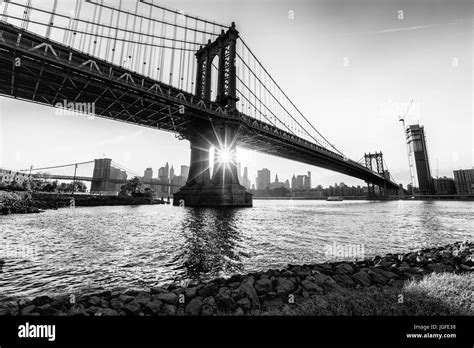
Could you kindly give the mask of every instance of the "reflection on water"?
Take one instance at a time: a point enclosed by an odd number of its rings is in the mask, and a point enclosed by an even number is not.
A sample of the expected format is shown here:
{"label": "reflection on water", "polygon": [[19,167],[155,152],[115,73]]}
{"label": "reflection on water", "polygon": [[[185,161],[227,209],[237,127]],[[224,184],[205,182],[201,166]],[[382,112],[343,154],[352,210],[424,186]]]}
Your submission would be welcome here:
{"label": "reflection on water", "polygon": [[51,210],[38,214],[0,216],[0,261],[0,297],[16,295],[26,296],[100,290],[107,288],[144,288],[172,282],[182,284],[199,279],[206,279],[273,268],[281,268],[289,264],[300,264],[326,261],[325,249],[333,245],[362,245],[366,257],[388,253],[406,252],[428,246],[438,246],[461,240],[473,239],[472,202],[422,201],[401,201],[379,202],[357,201],[330,202],[322,201],[255,201],[253,208],[201,209],[174,207],[170,205],[149,206],[79,207],[75,209]]}
{"label": "reflection on water", "polygon": [[195,279],[212,278],[224,274],[241,272],[244,268],[237,249],[238,243],[241,237],[235,219],[238,209],[227,208],[221,209],[207,209],[203,208],[195,209],[191,208],[186,210],[186,214],[183,220],[181,231],[184,241],[181,249],[175,257],[173,262],[179,264],[179,268],[184,269],[184,278]]}

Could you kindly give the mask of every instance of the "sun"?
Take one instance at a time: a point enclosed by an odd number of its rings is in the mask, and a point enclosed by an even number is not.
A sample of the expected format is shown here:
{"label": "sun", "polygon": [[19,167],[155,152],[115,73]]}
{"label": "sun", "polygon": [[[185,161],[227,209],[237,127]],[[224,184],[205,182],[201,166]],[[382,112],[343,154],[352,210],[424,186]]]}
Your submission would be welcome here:
{"label": "sun", "polygon": [[229,163],[231,160],[231,152],[229,149],[225,148],[219,150],[218,158],[220,163]]}

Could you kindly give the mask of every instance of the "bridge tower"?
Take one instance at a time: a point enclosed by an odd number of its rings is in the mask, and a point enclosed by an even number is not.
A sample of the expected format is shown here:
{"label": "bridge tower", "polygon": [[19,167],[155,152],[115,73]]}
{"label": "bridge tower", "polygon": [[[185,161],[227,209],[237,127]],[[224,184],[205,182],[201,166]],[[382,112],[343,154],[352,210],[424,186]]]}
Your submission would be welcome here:
{"label": "bridge tower", "polygon": [[[252,206],[252,196],[238,181],[236,161],[236,138],[240,129],[231,121],[238,112],[236,108],[236,69],[235,65],[236,53],[236,44],[238,33],[233,22],[227,32],[222,31],[215,41],[210,41],[196,52],[197,68],[195,97],[202,100],[211,100],[212,61],[218,56],[218,69],[216,99],[215,101],[221,108],[225,117],[219,120],[195,119],[184,135],[190,142],[191,151],[190,168],[187,182],[178,192],[174,194],[173,205],[179,205],[203,207],[238,206]],[[210,146],[215,148],[214,157],[214,169],[211,178],[210,161]]]}
{"label": "bridge tower", "polygon": [[[375,161],[376,172],[381,175],[385,177],[387,173],[384,168],[383,157],[382,152],[376,152],[372,153],[364,154],[364,158],[366,167],[373,171],[373,162]],[[368,188],[368,195],[370,199],[376,196],[375,189],[375,184],[367,182]],[[385,184],[382,188],[382,186],[378,185],[378,189],[381,196],[387,196],[388,192]]]}

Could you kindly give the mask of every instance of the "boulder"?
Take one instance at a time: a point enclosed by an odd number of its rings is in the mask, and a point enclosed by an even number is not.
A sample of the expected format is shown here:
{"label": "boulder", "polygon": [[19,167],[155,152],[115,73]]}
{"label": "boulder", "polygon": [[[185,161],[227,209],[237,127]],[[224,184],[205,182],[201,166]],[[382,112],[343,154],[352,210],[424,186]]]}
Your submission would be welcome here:
{"label": "boulder", "polygon": [[277,281],[276,289],[277,294],[288,294],[295,290],[295,284],[290,280],[286,278],[279,278]]}
{"label": "boulder", "polygon": [[97,316],[118,316],[119,314],[117,311],[110,308],[99,308],[95,313],[94,315]]}
{"label": "boulder", "polygon": [[175,306],[178,300],[178,295],[172,292],[167,292],[169,293],[161,293],[157,295],[153,296],[153,298]]}
{"label": "boulder", "polygon": [[30,304],[22,309],[21,310],[20,314],[23,316],[27,316],[30,315],[34,310],[35,312],[36,306],[34,304]]}
{"label": "boulder", "polygon": [[307,279],[306,279],[302,281],[302,284],[303,288],[309,291],[320,293],[320,294],[323,293],[323,289],[319,286],[318,287],[317,283]]}
{"label": "boulder", "polygon": [[[347,275],[334,275],[333,278],[337,283],[343,286],[350,287],[354,286],[355,283],[351,277]],[[359,271],[358,273],[360,273]]]}
{"label": "boulder", "polygon": [[254,287],[258,295],[259,294],[264,294],[272,291],[273,290],[272,281],[268,278],[261,278],[254,283]]}
{"label": "boulder", "polygon": [[186,306],[185,309],[185,313],[191,315],[199,315],[201,310],[202,302],[200,297],[196,297],[192,299],[191,300]]}
{"label": "boulder", "polygon": [[236,305],[241,308],[245,310],[247,310],[251,309],[252,305],[250,300],[246,297],[243,298],[236,302]]}
{"label": "boulder", "polygon": [[68,310],[67,314],[71,316],[85,316],[87,313],[84,306],[81,304],[76,303]]}
{"label": "boulder", "polygon": [[219,287],[217,284],[211,282],[205,285],[200,289],[197,291],[198,295],[204,298],[207,297],[217,294]]}
{"label": "boulder", "polygon": [[212,296],[209,296],[204,299],[202,303],[201,312],[202,315],[207,316],[213,315],[217,309],[217,306],[215,300]]}
{"label": "boulder", "polygon": [[163,302],[159,300],[152,300],[154,301],[150,301],[145,304],[145,313],[153,315],[155,315],[159,314],[161,307],[162,309],[163,303]]}
{"label": "boulder", "polygon": [[139,315],[140,311],[141,311],[141,307],[140,303],[133,301],[131,301],[122,306],[122,310],[124,310],[125,311],[127,315]]}
{"label": "boulder", "polygon": [[352,274],[354,270],[352,266],[347,263],[343,263],[336,266],[336,274],[342,275],[345,274]]}
{"label": "boulder", "polygon": [[360,271],[352,275],[352,277],[355,281],[364,286],[370,286],[371,282],[369,277],[367,273],[362,271]]}
{"label": "boulder", "polygon": [[175,315],[177,310],[175,306],[170,304],[164,304],[161,310],[160,314],[171,316]]}
{"label": "boulder", "polygon": [[229,308],[234,304],[234,300],[232,298],[231,294],[231,290],[226,287],[223,287],[219,289],[219,291],[215,297],[217,304],[221,307],[225,308]]}

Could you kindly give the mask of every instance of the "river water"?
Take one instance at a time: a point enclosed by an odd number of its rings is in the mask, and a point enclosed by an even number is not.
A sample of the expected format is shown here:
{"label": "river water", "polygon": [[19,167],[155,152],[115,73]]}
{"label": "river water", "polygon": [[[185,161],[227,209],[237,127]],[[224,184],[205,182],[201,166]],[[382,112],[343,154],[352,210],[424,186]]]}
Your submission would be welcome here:
{"label": "river water", "polygon": [[438,246],[473,238],[473,203],[458,201],[391,201],[387,202],[357,201],[330,202],[322,201],[254,200],[254,208],[224,209],[199,209],[174,207],[170,205],[95,207],[79,207],[72,209],[49,210],[41,214],[32,214],[0,216],[0,260],[4,260],[0,275],[0,296],[31,296],[119,288],[138,288],[175,283],[184,285],[190,281],[247,272],[284,267],[288,264],[300,264],[368,257],[388,253],[407,252],[427,246]]}

